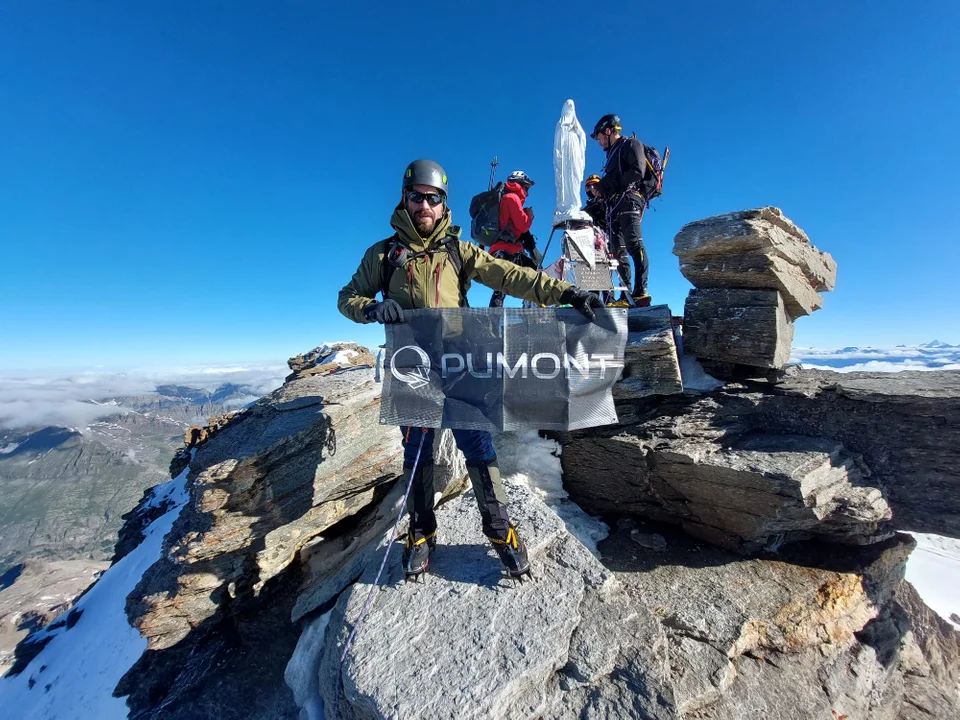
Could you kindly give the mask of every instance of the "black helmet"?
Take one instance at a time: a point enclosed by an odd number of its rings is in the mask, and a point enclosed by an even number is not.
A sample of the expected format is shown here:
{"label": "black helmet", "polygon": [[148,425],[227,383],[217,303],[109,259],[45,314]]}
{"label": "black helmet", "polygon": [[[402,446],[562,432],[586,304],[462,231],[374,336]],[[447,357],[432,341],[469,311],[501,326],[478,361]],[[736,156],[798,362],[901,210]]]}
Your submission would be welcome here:
{"label": "black helmet", "polygon": [[591,138],[595,139],[600,133],[608,128],[617,131],[621,130],[621,123],[619,117],[615,114],[607,114],[600,118],[591,134]]}
{"label": "black helmet", "polygon": [[447,176],[443,168],[437,162],[427,159],[418,159],[409,164],[404,172],[402,189],[416,185],[426,185],[441,190],[444,195],[448,195]]}
{"label": "black helmet", "polygon": [[511,173],[507,178],[507,182],[517,183],[523,187],[528,189],[535,184],[533,180],[527,176],[525,172],[517,170]]}

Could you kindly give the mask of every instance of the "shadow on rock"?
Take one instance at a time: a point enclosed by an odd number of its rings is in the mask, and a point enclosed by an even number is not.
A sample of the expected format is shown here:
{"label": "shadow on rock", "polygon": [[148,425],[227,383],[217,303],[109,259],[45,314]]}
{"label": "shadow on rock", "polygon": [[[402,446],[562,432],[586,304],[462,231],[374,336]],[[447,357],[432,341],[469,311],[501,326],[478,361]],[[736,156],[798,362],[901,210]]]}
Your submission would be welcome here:
{"label": "shadow on rock", "polygon": [[[449,546],[438,544],[435,550],[431,551],[428,575],[425,581],[430,582],[432,576],[449,582],[491,588],[498,586],[503,579],[502,564],[488,545],[468,543]],[[388,563],[393,566],[388,570],[389,576],[388,584],[394,587],[405,582],[404,575],[401,569],[403,542],[399,541],[395,544]]]}

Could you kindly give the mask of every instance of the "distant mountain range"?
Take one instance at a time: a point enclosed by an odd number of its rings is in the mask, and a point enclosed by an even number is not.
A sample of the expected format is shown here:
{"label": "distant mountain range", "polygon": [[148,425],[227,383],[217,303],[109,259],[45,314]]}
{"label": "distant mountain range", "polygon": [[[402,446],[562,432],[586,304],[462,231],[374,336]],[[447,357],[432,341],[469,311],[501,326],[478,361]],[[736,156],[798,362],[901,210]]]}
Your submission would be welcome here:
{"label": "distant mountain range", "polygon": [[[54,390],[36,399],[23,391],[24,382],[0,381],[0,407],[24,407],[23,415],[10,419],[6,428],[0,426],[0,674],[6,667],[16,644],[36,622],[42,623],[71,606],[73,599],[112,558],[123,515],[136,505],[146,490],[169,479],[169,462],[189,426],[251,403],[283,378],[276,371],[269,379],[257,378],[256,382],[228,382],[209,387],[178,383],[157,384],[154,391],[131,395],[114,394],[78,399],[78,384],[67,381],[50,382]],[[85,419],[80,427],[23,425],[23,419],[38,415],[71,421]],[[90,389],[109,390],[111,386],[99,382],[89,383]],[[48,410],[38,414],[37,405]],[[51,592],[51,583],[61,590]]]}
{"label": "distant mountain range", "polygon": [[82,427],[31,427],[0,430],[0,572],[30,557],[48,560],[109,560],[123,514],[136,505],[144,490],[168,478],[169,461],[188,427],[256,400],[245,385],[225,384],[211,390],[181,385],[159,385],[154,394],[91,399],[86,402],[105,408],[105,414]]}
{"label": "distant mountain range", "polygon": [[899,345],[895,347],[879,348],[869,347],[847,347],[839,349],[829,349],[794,347],[791,356],[791,362],[798,363],[808,368],[830,369],[842,372],[863,371],[942,370],[951,370],[960,369],[960,346],[936,340],[916,346]]}

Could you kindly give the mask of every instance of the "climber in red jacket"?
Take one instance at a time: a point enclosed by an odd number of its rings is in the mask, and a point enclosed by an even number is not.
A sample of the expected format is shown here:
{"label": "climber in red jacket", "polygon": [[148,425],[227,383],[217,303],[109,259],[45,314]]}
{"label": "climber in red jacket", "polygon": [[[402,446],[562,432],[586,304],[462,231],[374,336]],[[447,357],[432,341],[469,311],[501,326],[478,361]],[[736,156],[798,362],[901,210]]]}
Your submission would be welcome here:
{"label": "climber in red jacket", "polygon": [[[523,171],[515,171],[508,176],[499,208],[499,223],[502,234],[500,239],[490,246],[489,251],[494,257],[507,260],[523,267],[538,269],[536,240],[529,231],[532,225],[534,213],[532,208],[524,208],[523,204],[527,197],[529,189],[535,184]],[[502,307],[505,296],[502,291],[495,291],[490,301],[489,307]]]}

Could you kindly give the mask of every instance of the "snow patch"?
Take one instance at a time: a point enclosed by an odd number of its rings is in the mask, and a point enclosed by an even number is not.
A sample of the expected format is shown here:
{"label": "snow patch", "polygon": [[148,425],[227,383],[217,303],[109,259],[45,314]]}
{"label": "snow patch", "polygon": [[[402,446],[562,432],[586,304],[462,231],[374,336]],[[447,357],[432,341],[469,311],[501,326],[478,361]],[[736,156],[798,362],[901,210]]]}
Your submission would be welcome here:
{"label": "snow patch", "polygon": [[301,717],[305,720],[324,720],[324,710],[319,688],[319,667],[322,659],[325,634],[332,610],[312,620],[304,629],[284,673],[284,677],[293,694],[297,706],[301,708]]}
{"label": "snow patch", "polygon": [[174,504],[166,513],[150,524],[140,545],[105,572],[91,589],[75,606],[82,614],[74,627],[40,631],[36,638],[53,638],[19,676],[0,679],[0,707],[17,708],[20,717],[42,720],[53,720],[127,718],[128,710],[124,699],[112,697],[112,692],[123,675],[146,650],[146,641],[128,622],[125,610],[126,599],[149,567],[160,557],[163,538],[169,531],[189,497],[186,487],[187,468],[176,478],[153,489],[155,501],[169,500]]}
{"label": "snow patch", "polygon": [[951,620],[951,614],[960,616],[960,540],[936,535],[919,533],[909,533],[917,540],[917,547],[909,557],[906,569],[906,578],[916,589],[926,604],[944,619],[950,622],[960,631],[960,626]]}
{"label": "snow patch", "polygon": [[19,448],[20,443],[10,443],[4,447],[0,447],[0,454],[9,454],[13,452],[18,446]]}
{"label": "snow patch", "polygon": [[725,384],[705,372],[703,368],[694,356],[686,355],[680,356],[680,368],[682,383],[684,391],[700,391],[709,392],[721,387]]}
{"label": "snow patch", "polygon": [[349,359],[359,354],[356,351],[349,349],[341,349],[328,356],[324,356],[318,359],[316,364],[321,365],[332,364],[336,364],[342,367],[349,367],[353,365]]}
{"label": "snow patch", "polygon": [[560,460],[561,448],[557,442],[542,437],[534,430],[526,430],[515,433],[504,433],[497,437],[495,443],[501,469],[509,474],[504,477],[505,482],[522,484],[528,487],[563,520],[569,532],[576,537],[590,552],[599,557],[597,544],[609,535],[609,527],[599,519],[589,515],[570,499],[562,484],[562,472]]}

